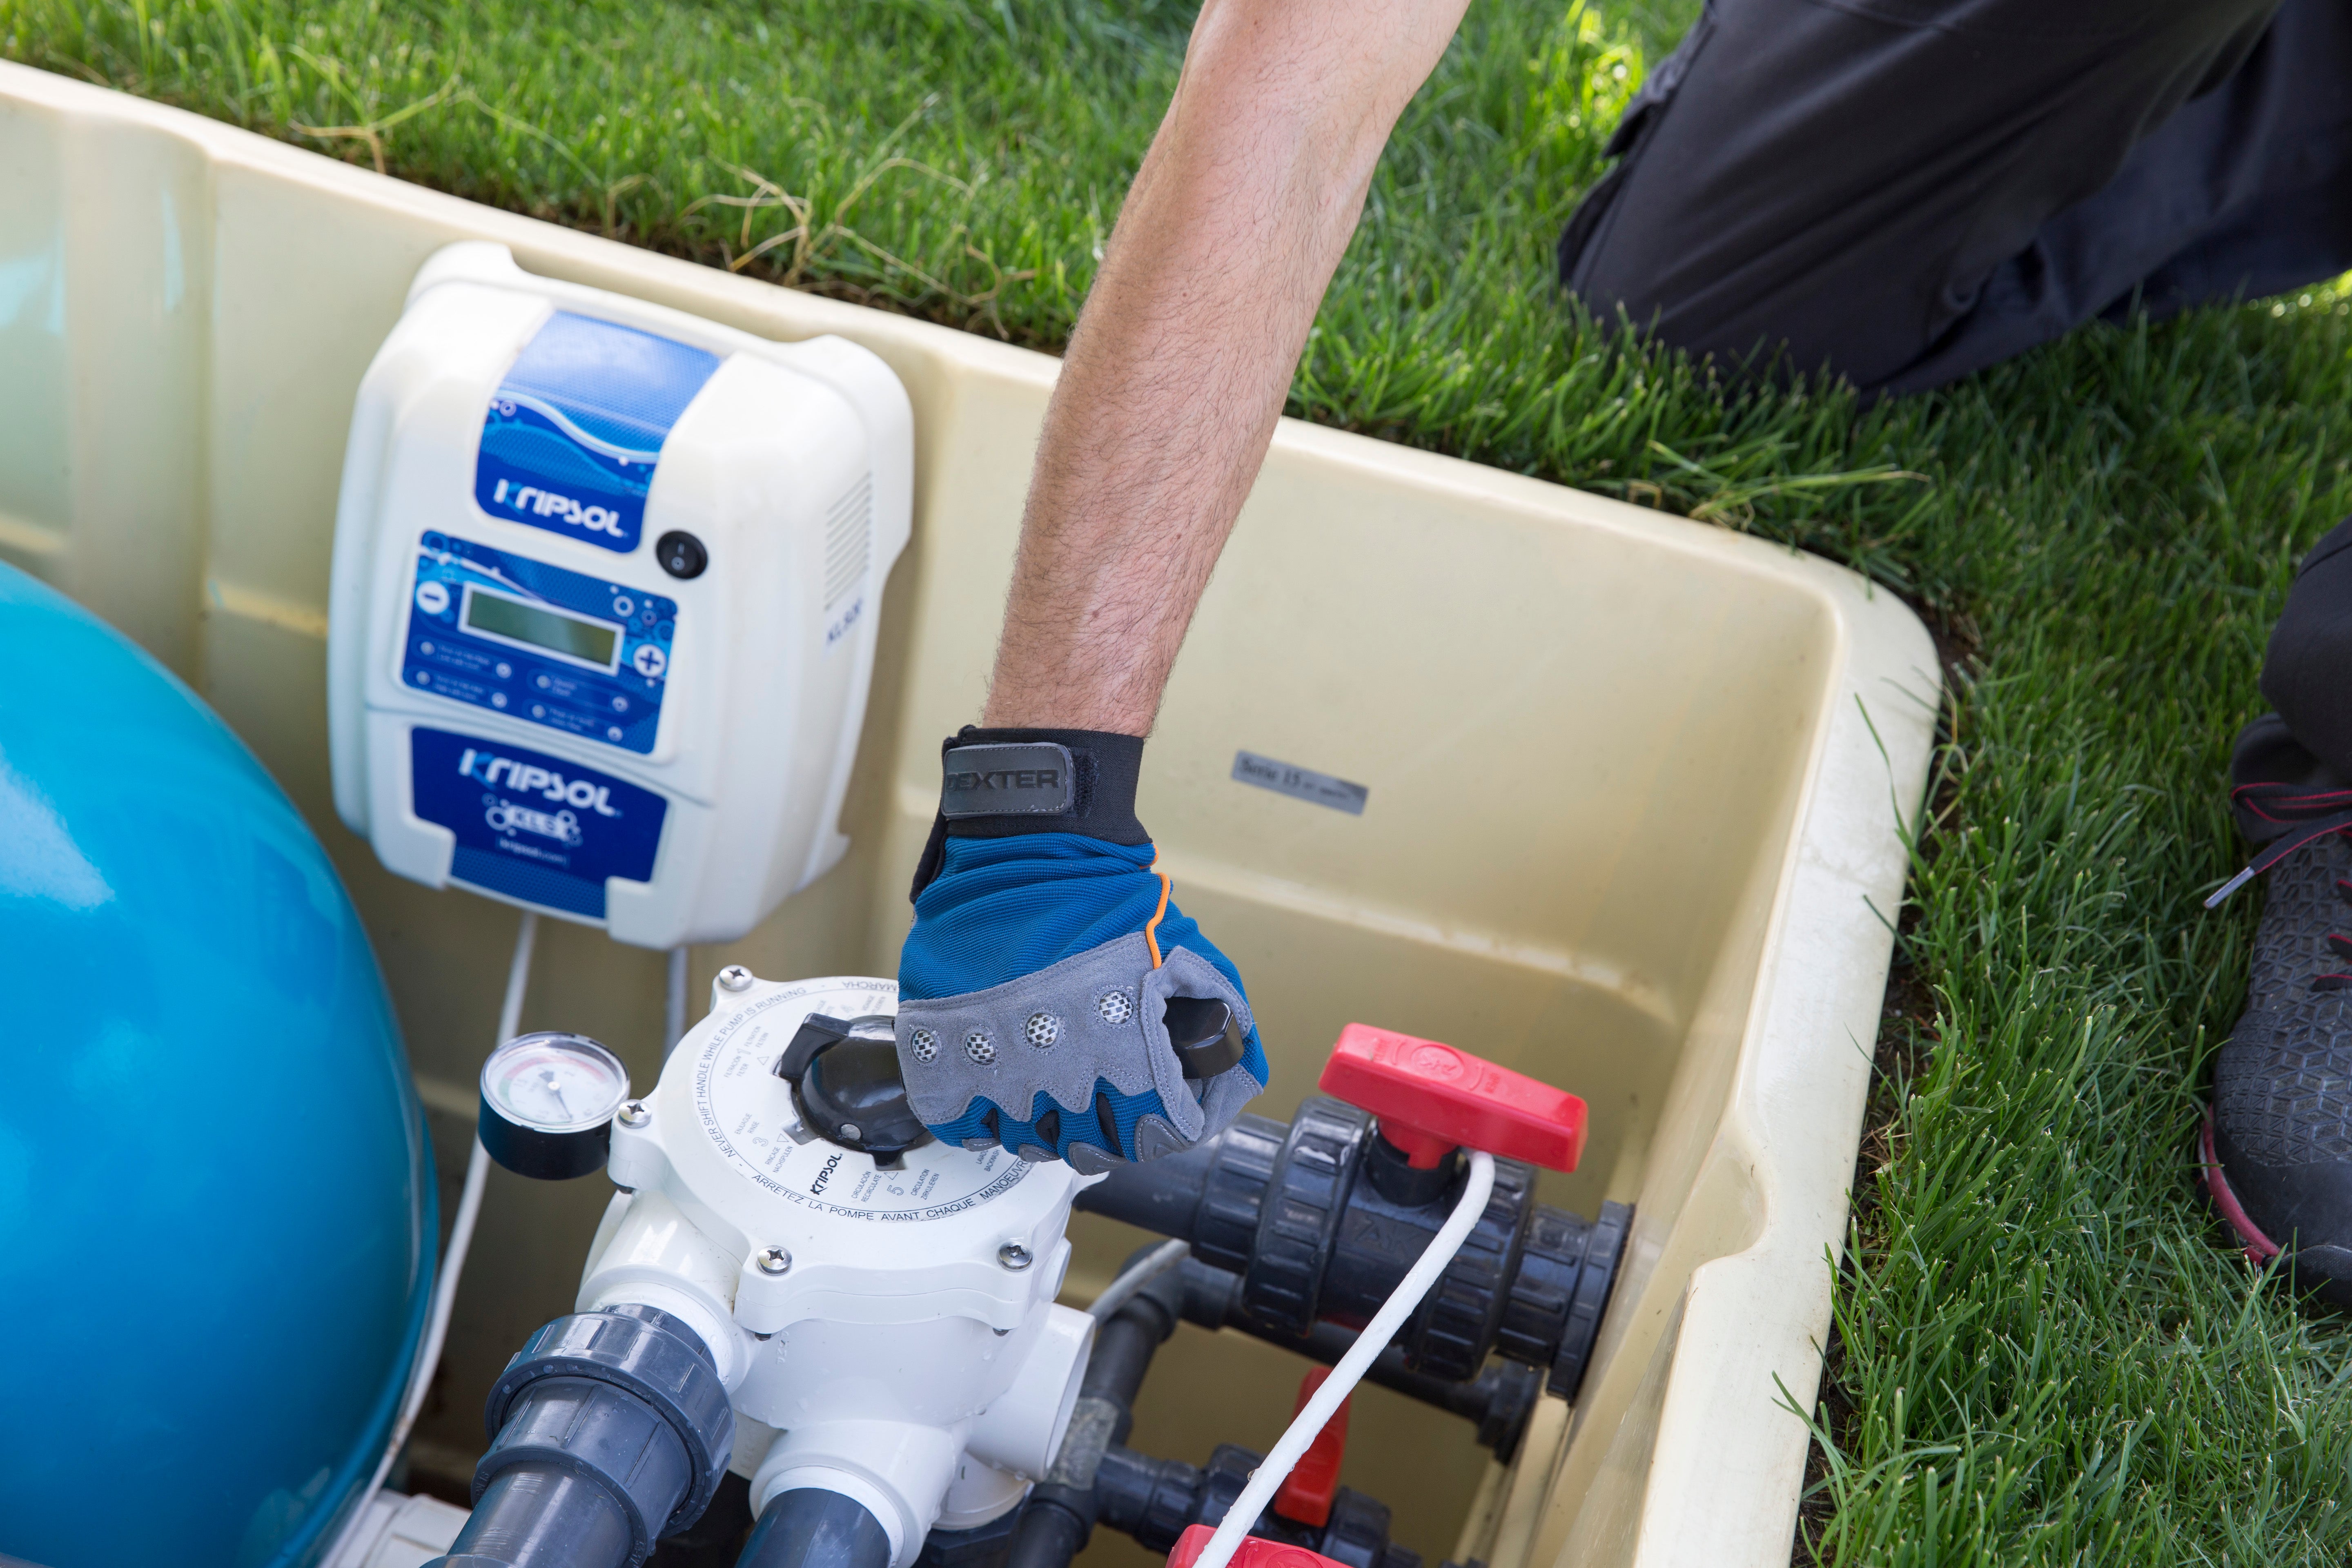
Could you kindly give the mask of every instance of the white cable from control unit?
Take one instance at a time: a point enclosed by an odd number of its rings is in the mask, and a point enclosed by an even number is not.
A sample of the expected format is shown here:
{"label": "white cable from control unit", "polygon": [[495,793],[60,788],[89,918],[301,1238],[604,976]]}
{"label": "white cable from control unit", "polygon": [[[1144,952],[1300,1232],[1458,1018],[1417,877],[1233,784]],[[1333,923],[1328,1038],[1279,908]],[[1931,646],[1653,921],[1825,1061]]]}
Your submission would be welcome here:
{"label": "white cable from control unit", "polygon": [[689,947],[681,944],[667,952],[664,1027],[662,1051],[665,1063],[687,1030]]}
{"label": "white cable from control unit", "polygon": [[1484,1151],[1467,1150],[1468,1178],[1461,1199],[1431,1243],[1283,1435],[1229,1509],[1192,1568],[1225,1568],[1245,1536],[1322,1428],[1437,1280],[1483,1215],[1494,1184],[1494,1158]]}
{"label": "white cable from control unit", "polygon": [[1161,1274],[1180,1264],[1190,1253],[1189,1243],[1173,1239],[1159,1246],[1116,1278],[1086,1310],[1098,1322],[1107,1322],[1132,1298]]}
{"label": "white cable from control unit", "polygon": [[[372,1477],[331,1550],[320,1560],[330,1568],[340,1568],[340,1558],[352,1532],[364,1519],[418,1416],[443,1350],[457,1289],[482,1202],[489,1160],[478,1137],[472,1143],[460,1197],[435,1283],[427,1327],[387,1445]],[[494,1047],[517,1036],[530,969],[539,916],[527,910],[521,914]]]}

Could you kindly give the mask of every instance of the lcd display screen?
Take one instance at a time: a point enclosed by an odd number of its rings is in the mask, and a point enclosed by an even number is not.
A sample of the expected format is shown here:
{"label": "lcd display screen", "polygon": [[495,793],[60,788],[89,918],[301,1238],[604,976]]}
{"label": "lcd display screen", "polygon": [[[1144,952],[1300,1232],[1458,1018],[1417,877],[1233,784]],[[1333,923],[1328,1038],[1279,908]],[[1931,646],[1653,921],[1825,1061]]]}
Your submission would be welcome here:
{"label": "lcd display screen", "polygon": [[613,667],[619,636],[618,627],[574,617],[550,609],[477,590],[468,595],[464,615],[466,627],[541,648],[608,669]]}

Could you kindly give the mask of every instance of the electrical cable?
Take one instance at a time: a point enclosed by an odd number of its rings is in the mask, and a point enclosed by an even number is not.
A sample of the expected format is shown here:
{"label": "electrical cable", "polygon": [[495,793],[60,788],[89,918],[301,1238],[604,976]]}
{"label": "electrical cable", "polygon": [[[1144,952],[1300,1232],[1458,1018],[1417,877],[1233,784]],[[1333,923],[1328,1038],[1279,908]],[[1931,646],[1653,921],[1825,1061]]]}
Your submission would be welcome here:
{"label": "electrical cable", "polygon": [[1468,1173],[1463,1195],[1436,1236],[1282,1436],[1226,1513],[1192,1568],[1225,1568],[1247,1534],[1322,1428],[1437,1280],[1483,1215],[1494,1185],[1494,1160],[1490,1153],[1466,1149]]}
{"label": "electrical cable", "polygon": [[1150,1281],[1181,1262],[1190,1253],[1190,1243],[1172,1239],[1159,1246],[1116,1278],[1086,1310],[1098,1323],[1106,1322]]}
{"label": "electrical cable", "polygon": [[[428,1326],[386,1447],[358,1505],[321,1562],[330,1568],[341,1568],[341,1557],[353,1531],[364,1521],[416,1421],[442,1353],[457,1293],[484,1194],[490,1161],[478,1136],[472,1142],[460,1197],[436,1277]],[[525,910],[521,915],[494,1046],[517,1036],[533,954],[538,920],[536,911]]]}
{"label": "electrical cable", "polygon": [[502,1002],[498,1034],[492,1048],[520,1033],[520,1018],[532,959],[539,917],[535,910],[523,910],[520,921],[515,948],[511,959],[507,989]]}
{"label": "electrical cable", "polygon": [[665,1001],[665,1018],[662,1049],[665,1063],[686,1032],[687,995],[688,982],[688,947],[682,944],[670,950],[667,955],[667,984]]}

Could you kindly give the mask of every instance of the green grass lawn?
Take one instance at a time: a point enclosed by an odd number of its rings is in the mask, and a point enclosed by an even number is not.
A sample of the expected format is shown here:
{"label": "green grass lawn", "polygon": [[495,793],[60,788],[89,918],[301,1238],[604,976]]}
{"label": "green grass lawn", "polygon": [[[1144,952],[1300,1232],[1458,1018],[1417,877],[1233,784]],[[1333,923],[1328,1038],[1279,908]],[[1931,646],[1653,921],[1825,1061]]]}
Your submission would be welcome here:
{"label": "green grass lawn", "polygon": [[[1692,364],[1611,342],[1560,303],[1549,251],[1626,96],[1679,26],[1677,15],[1479,0],[1467,30],[1406,116],[1295,383],[1292,413],[1709,519],[1843,560],[1911,598],[1946,637],[1955,686],[1889,1007],[1876,1124],[1865,1157],[1800,1560],[1923,1565],[2163,1562],[2341,1564],[2352,1556],[2352,1375],[2341,1321],[2301,1310],[2227,1247],[2193,1192],[2189,1142],[2213,1050],[2235,1016],[2258,892],[2207,915],[2199,899],[2242,861],[2221,800],[2228,741],[2257,707],[2258,658],[2299,552],[2352,507],[2352,292],[2336,288],[2128,329],[2095,327],[1942,394],[1864,411],[1837,388],[1738,393]],[[1191,8],[1176,0],[774,0],[774,4],[326,0],[0,0],[0,49],[15,58],[163,99],[448,190],[724,266],[1050,348],[1066,333],[1178,67]]]}

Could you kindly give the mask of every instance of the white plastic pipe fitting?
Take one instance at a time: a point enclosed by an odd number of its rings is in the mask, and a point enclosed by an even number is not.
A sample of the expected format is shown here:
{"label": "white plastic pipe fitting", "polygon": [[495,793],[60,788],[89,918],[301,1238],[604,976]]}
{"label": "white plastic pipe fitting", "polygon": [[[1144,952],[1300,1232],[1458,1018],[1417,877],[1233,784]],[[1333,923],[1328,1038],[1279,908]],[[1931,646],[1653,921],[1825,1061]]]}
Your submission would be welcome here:
{"label": "white plastic pipe fitting", "polygon": [[814,1487],[851,1498],[873,1514],[891,1542],[893,1568],[908,1568],[937,1522],[965,1529],[1000,1516],[1048,1470],[1070,1418],[1096,1328],[1094,1318],[1054,1303],[1070,1253],[1065,1232],[1074,1196],[1089,1181],[1066,1166],[930,1142],[880,1157],[819,1138],[775,1066],[809,1015],[845,1018],[894,1011],[897,988],[887,980],[841,978],[778,984],[749,977],[712,989],[712,1011],[677,1044],[655,1090],[614,1125],[609,1173],[627,1191],[607,1212],[583,1274],[581,1309],[638,1301],[670,1311],[707,1340],[739,1419],[738,1432],[779,1434],[755,1467],[742,1455],[755,1513],[789,1490]]}

